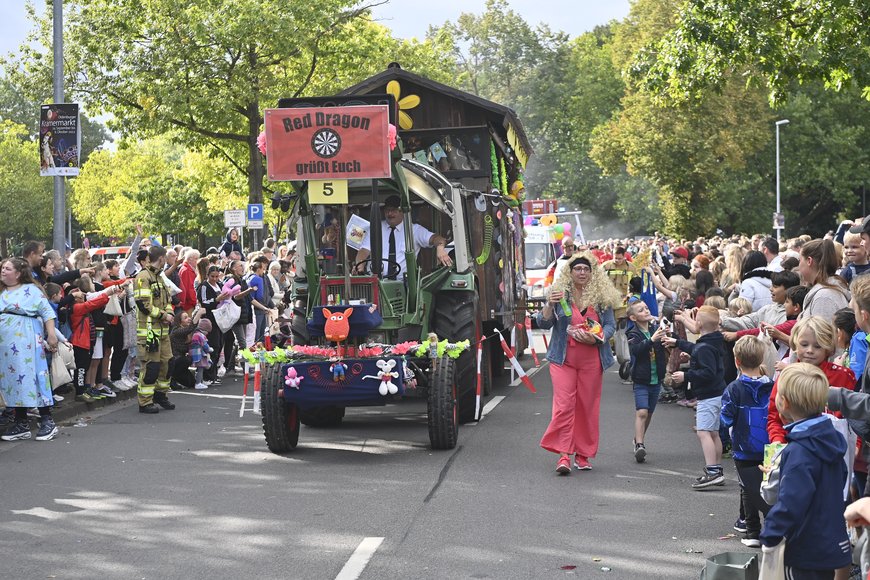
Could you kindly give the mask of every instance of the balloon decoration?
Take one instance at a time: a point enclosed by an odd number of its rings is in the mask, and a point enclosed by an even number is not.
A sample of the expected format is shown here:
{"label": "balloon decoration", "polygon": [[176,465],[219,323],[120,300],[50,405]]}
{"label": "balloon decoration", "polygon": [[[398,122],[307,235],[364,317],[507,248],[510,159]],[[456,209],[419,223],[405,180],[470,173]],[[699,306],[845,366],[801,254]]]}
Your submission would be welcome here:
{"label": "balloon decoration", "polygon": [[556,224],[557,220],[556,216],[551,214],[543,216],[539,219],[540,224],[546,226],[552,226]]}
{"label": "balloon decoration", "polygon": [[566,234],[570,234],[572,227],[570,222],[567,222],[563,224],[563,230]]}

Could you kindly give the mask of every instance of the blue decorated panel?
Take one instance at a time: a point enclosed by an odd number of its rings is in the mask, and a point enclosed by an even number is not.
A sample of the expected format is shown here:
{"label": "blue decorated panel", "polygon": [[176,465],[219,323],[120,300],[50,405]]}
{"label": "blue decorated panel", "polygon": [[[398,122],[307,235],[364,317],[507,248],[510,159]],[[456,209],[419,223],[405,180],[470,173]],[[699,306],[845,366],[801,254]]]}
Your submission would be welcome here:
{"label": "blue decorated panel", "polygon": [[[402,361],[400,357],[387,357],[379,359],[352,359],[341,361],[347,367],[343,369],[344,381],[338,376],[341,372],[332,367],[337,363],[329,361],[286,363],[281,365],[281,383],[286,401],[294,403],[303,408],[329,405],[344,406],[385,404],[395,396],[404,394],[405,390],[403,375]],[[383,386],[377,361],[395,361],[395,366],[390,370],[399,376],[389,377],[394,387],[383,385],[384,394],[379,390]],[[297,384],[296,388],[285,383],[289,367],[295,368],[297,379],[301,377],[301,381],[290,381]]]}

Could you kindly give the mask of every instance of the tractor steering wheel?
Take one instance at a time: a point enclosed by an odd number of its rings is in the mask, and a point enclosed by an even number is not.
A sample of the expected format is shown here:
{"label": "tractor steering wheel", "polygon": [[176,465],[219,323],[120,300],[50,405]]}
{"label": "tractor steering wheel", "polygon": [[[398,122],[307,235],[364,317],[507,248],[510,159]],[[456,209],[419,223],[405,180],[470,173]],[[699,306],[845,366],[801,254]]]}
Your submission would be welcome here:
{"label": "tractor steering wheel", "polygon": [[[401,265],[397,261],[391,260],[387,258],[382,258],[382,262],[387,264],[387,271],[384,275],[384,277],[388,277],[394,273],[397,277],[401,269]],[[359,267],[368,263],[372,262],[372,258],[367,258],[367,259],[354,263],[352,269],[353,272],[357,272]]]}

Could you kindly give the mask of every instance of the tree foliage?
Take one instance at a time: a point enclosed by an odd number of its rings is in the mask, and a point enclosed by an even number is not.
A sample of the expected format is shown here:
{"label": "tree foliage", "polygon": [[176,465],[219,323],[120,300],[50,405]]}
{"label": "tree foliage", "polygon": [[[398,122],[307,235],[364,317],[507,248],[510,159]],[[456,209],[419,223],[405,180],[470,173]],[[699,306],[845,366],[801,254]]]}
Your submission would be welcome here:
{"label": "tree foliage", "polygon": [[823,82],[826,87],[838,90],[851,85],[864,89],[864,98],[870,98],[870,2],[851,0],[689,0],[681,5],[676,26],[659,39],[652,39],[638,52],[631,73],[651,91],[678,100],[705,95],[708,88],[722,88],[735,74],[760,80],[769,89],[771,101],[775,102],[786,96],[794,83]]}
{"label": "tree foliage", "polygon": [[52,195],[52,179],[39,176],[39,156],[37,143],[33,141],[27,127],[8,120],[0,120],[0,205],[3,209],[0,213],[0,236],[4,241],[10,237],[18,241],[30,237],[41,238],[49,235],[51,231],[53,204]]}
{"label": "tree foliage", "polygon": [[243,208],[246,202],[244,180],[225,160],[212,158],[200,152],[189,151],[164,136],[141,141],[125,140],[117,151],[96,151],[83,167],[80,176],[72,182],[71,207],[76,218],[86,230],[96,230],[109,237],[126,238],[134,229],[136,223],[142,224],[146,231],[153,233],[169,232],[192,235],[201,234],[213,235],[221,232],[222,210]]}
{"label": "tree foliage", "polygon": [[[333,93],[380,70],[398,55],[421,64],[429,59],[438,66],[437,47],[394,40],[384,28],[368,20],[367,4],[358,0],[322,0],[318,2],[275,0],[194,0],[180,4],[174,0],[152,0],[148,2],[118,2],[114,0],[66,0],[65,67],[69,93],[85,102],[91,111],[112,114],[111,128],[126,136],[148,136],[168,134],[186,146],[221,156],[247,178],[248,200],[254,204],[263,201],[263,159],[256,146],[264,109],[283,97]],[[50,46],[51,10],[35,19],[37,27],[12,68],[19,84],[44,85],[51,72],[51,54],[40,49],[37,41]]]}

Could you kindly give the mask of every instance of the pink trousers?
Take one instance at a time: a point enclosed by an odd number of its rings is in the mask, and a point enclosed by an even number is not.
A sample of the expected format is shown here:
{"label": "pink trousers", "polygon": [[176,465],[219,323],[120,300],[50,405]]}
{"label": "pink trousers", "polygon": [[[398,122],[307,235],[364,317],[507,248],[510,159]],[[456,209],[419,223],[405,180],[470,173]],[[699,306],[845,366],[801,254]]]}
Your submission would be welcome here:
{"label": "pink trousers", "polygon": [[553,390],[553,401],[551,421],[540,443],[541,447],[555,453],[564,454],[575,454],[588,458],[594,457],[597,453],[599,445],[599,421],[603,374],[597,348],[593,347],[588,349],[584,357],[568,356],[564,365],[549,364]]}

